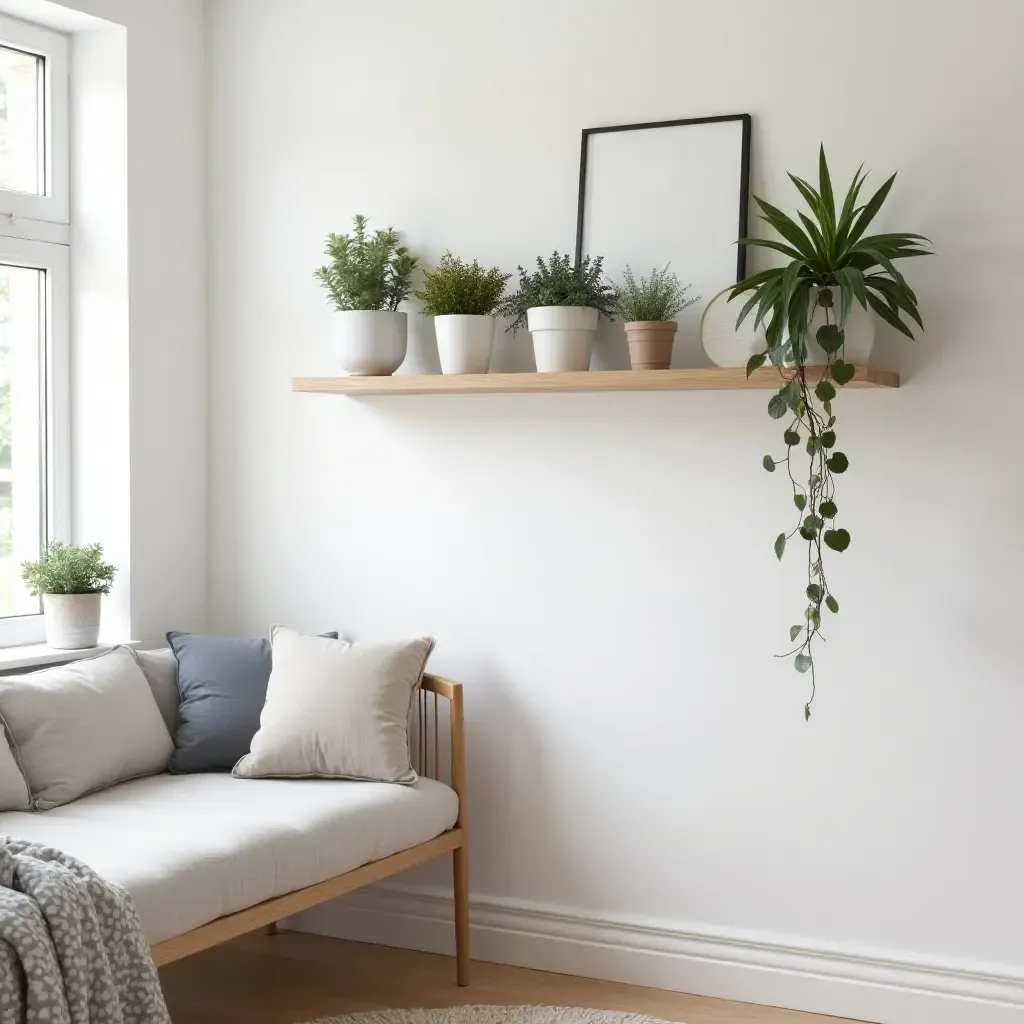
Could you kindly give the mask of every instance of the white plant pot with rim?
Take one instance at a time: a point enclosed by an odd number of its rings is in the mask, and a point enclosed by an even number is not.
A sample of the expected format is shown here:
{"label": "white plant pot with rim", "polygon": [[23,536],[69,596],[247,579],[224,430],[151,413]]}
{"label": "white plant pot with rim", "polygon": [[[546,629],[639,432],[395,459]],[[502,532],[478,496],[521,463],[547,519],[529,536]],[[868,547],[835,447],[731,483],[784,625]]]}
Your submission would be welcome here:
{"label": "white plant pot with rim", "polygon": [[451,314],[434,316],[434,322],[439,358],[443,374],[488,374],[494,339],[497,318],[488,315]]}
{"label": "white plant pot with rim", "polygon": [[335,342],[335,354],[341,366],[349,375],[370,376],[390,376],[403,364],[407,353],[408,319],[406,312],[374,310],[349,310],[336,313]]}
{"label": "white plant pot with rim", "polygon": [[530,308],[527,312],[528,327],[533,339],[537,373],[582,371],[589,370],[595,334],[598,325],[599,313],[592,307],[547,306]]}
{"label": "white plant pot with rim", "polygon": [[60,650],[78,650],[97,646],[100,625],[102,594],[97,592],[80,594],[42,594],[46,643],[49,647]]}
{"label": "white plant pot with rim", "polygon": [[[838,354],[845,362],[857,365],[869,365],[875,339],[876,324],[873,312],[864,308],[854,299],[846,322],[844,346]],[[815,340],[818,329],[827,324],[836,324],[839,299],[839,287],[831,287],[834,305],[827,308],[816,305],[808,327],[806,365],[824,365],[827,361],[827,355]],[[783,340],[788,339],[788,331],[783,332]]]}

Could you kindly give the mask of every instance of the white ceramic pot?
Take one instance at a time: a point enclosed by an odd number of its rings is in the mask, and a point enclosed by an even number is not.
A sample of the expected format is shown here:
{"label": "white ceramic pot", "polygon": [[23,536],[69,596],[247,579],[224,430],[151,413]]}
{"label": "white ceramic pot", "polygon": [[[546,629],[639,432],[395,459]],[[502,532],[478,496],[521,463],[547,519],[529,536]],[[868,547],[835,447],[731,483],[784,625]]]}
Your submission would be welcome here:
{"label": "white ceramic pot", "polygon": [[434,320],[438,351],[443,374],[486,374],[489,368],[495,333],[496,320],[493,316],[452,314],[435,316]]}
{"label": "white ceramic pot", "polygon": [[548,306],[531,308],[527,311],[528,327],[533,339],[537,373],[583,371],[589,370],[595,334],[600,313],[591,307],[574,307]]}
{"label": "white ceramic pot", "polygon": [[75,650],[96,647],[98,638],[101,615],[101,593],[87,593],[83,594],[42,594],[46,645],[59,650]]}
{"label": "white ceramic pot", "polygon": [[405,312],[369,310],[338,311],[336,318],[335,353],[340,365],[349,375],[385,376],[393,374],[402,364],[406,357],[408,332],[408,318]]}
{"label": "white ceramic pot", "polygon": [[736,321],[745,303],[750,297],[749,293],[741,295],[732,301],[728,301],[732,288],[727,288],[714,296],[707,305],[701,320],[700,331],[702,344],[709,359],[718,367],[745,367],[752,355],[765,351],[766,341],[763,327],[753,328],[755,313],[751,312],[737,330]]}
{"label": "white ceramic pot", "polygon": [[[876,324],[873,313],[865,309],[854,299],[845,327],[845,340],[840,355],[845,362],[860,365],[869,364],[874,344]],[[827,356],[815,340],[817,330],[828,323],[836,324],[836,315],[838,311],[839,289],[835,287],[830,289],[833,295],[834,305],[827,310],[823,307],[816,305],[809,326],[807,340],[808,353],[805,365],[822,365],[827,362]],[[784,332],[784,338],[788,336],[788,332]]]}

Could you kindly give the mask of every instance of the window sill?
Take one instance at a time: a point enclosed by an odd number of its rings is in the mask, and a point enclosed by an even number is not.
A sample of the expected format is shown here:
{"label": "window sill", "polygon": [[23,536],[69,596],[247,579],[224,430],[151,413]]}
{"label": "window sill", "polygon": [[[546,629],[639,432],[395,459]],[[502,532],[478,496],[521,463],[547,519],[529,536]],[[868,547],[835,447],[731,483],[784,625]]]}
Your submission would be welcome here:
{"label": "window sill", "polygon": [[[97,647],[78,650],[59,650],[43,644],[36,644],[4,648],[0,648],[0,673],[37,668],[80,660],[107,652],[119,644],[101,642]],[[137,641],[127,641],[119,645],[136,648],[142,645]]]}

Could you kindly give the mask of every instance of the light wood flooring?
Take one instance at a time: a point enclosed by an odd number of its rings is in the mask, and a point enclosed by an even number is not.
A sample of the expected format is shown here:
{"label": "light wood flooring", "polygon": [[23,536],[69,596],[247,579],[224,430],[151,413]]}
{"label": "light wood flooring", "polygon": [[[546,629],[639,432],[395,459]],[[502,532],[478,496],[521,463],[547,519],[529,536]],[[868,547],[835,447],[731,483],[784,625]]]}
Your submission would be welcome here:
{"label": "light wood flooring", "polygon": [[836,1018],[484,963],[475,961],[471,986],[457,988],[453,958],[355,943],[313,935],[283,932],[273,936],[254,934],[169,965],[160,972],[173,1024],[297,1024],[323,1017],[385,1008],[440,1007],[469,1003],[570,1005],[630,1011],[688,1024],[841,1024]]}

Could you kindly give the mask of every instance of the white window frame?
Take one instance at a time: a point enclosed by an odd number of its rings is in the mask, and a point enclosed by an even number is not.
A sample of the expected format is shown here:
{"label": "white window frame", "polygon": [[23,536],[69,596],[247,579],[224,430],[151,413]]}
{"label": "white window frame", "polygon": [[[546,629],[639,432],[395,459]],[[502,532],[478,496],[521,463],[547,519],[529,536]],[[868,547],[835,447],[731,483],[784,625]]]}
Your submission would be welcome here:
{"label": "white window frame", "polygon": [[[0,189],[0,263],[45,271],[44,330],[40,354],[40,451],[44,455],[40,483],[44,496],[41,525],[45,539],[71,541],[70,331],[70,224],[69,39],[60,33],[0,14],[0,44],[44,58],[43,131],[45,194],[35,195]],[[0,619],[0,648],[38,643],[45,639],[42,613]]]}

